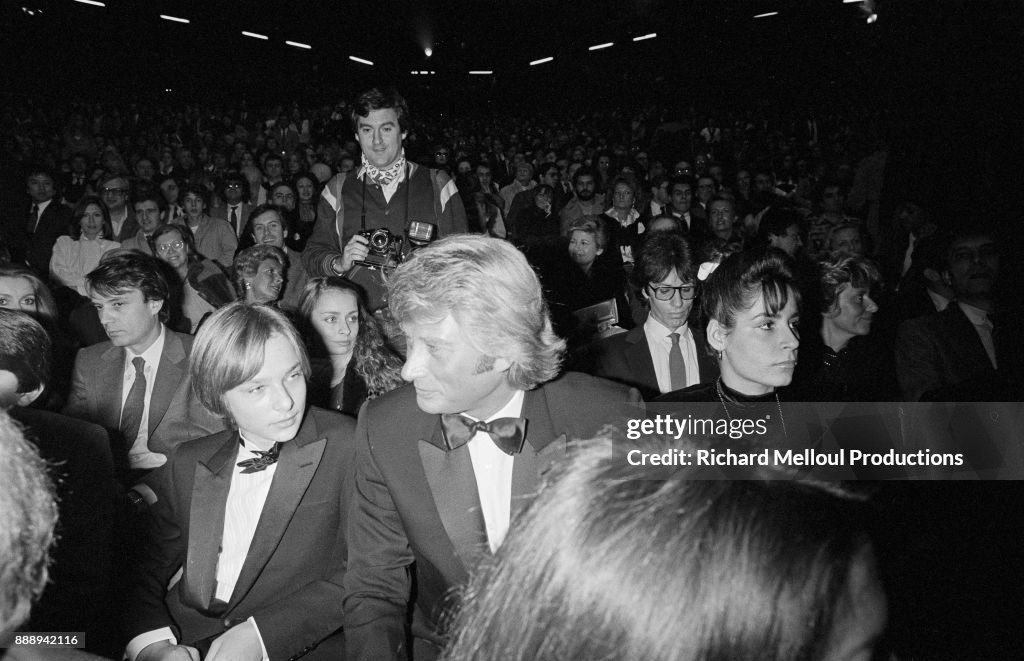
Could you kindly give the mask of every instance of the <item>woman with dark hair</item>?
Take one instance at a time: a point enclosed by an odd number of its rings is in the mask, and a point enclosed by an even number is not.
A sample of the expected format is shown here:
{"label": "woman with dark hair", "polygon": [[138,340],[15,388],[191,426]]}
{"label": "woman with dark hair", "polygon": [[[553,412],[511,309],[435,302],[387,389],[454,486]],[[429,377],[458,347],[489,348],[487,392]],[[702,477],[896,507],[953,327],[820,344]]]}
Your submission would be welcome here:
{"label": "woman with dark hair", "polygon": [[868,518],[863,499],[836,484],[796,480],[779,469],[739,469],[745,480],[707,479],[703,468],[632,466],[623,459],[628,455],[664,453],[673,448],[653,440],[638,445],[617,437],[613,454],[606,439],[591,441],[550,473],[545,487],[519,518],[499,551],[474,574],[462,597],[462,604],[444,660],[573,661],[580,659],[667,661],[766,661],[848,661],[871,658],[887,623],[887,599],[878,576],[874,548],[866,531]]}
{"label": "woman with dark hair", "polygon": [[195,247],[199,254],[206,258],[214,260],[226,268],[230,268],[238,243],[234,230],[226,221],[209,216],[206,212],[209,207],[210,194],[204,187],[197,185],[190,185],[185,188],[183,199],[185,214],[182,220],[192,233],[195,241]]}
{"label": "woman with dark hair", "polygon": [[326,353],[326,358],[314,358],[309,395],[309,403],[355,416],[364,402],[403,385],[401,374],[402,360],[387,344],[379,324],[369,311],[362,290],[352,282],[337,276],[316,278],[307,282],[299,305],[300,321],[305,327],[307,339],[315,348],[314,355]]}
{"label": "woman with dark hair", "polygon": [[72,236],[60,236],[54,246],[50,264],[50,275],[54,282],[74,290],[83,297],[88,295],[84,276],[98,265],[101,257],[107,252],[120,247],[120,243],[112,240],[112,229],[109,212],[106,206],[98,196],[88,195],[82,198],[74,208],[70,230]]}
{"label": "woman with dark hair", "polygon": [[873,318],[880,308],[876,301],[882,279],[879,270],[871,261],[859,256],[840,255],[830,261],[821,263],[818,286],[810,291],[810,305],[815,312],[810,317],[793,382],[792,397],[806,401],[892,401],[898,394],[893,357],[884,344],[877,341],[872,332]]}
{"label": "woman with dark hair", "polygon": [[[702,316],[706,323],[707,340],[717,359],[721,374],[717,379],[664,395],[657,401],[718,402],[730,418],[747,417],[752,405],[765,404],[775,407],[779,400],[777,389],[790,385],[797,361],[800,292],[789,261],[780,251],[770,249],[740,252],[729,256],[707,277],[700,295]],[[779,421],[786,432],[784,419]]]}
{"label": "woman with dark hair", "polygon": [[276,306],[284,290],[284,275],[287,269],[287,258],[282,250],[273,246],[261,244],[244,249],[236,255],[233,266],[233,277],[238,300],[251,304],[263,304]]}
{"label": "woman with dark hair", "polygon": [[758,230],[758,244],[781,250],[794,259],[802,246],[800,218],[796,210],[780,207],[770,207],[762,217]]}
{"label": "woman with dark hair", "polygon": [[306,172],[298,174],[293,181],[297,197],[297,217],[301,228],[307,228],[310,234],[317,217],[317,209],[321,187],[315,176]]}
{"label": "woman with dark hair", "polygon": [[230,281],[218,263],[202,257],[196,250],[193,235],[187,227],[180,225],[163,225],[155,231],[151,239],[154,254],[172,268],[178,276],[182,291],[181,304],[183,314],[189,321],[189,332],[194,334],[204,319],[215,310],[235,300],[235,293]]}

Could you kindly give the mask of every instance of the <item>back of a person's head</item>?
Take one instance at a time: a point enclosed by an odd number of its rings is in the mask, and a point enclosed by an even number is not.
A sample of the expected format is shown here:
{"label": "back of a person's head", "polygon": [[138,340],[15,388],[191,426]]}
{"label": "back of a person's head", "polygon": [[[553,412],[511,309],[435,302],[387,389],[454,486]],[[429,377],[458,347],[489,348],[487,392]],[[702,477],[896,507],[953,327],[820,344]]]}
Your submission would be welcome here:
{"label": "back of a person's head", "polygon": [[702,479],[695,468],[666,473],[663,467],[632,467],[625,459],[625,451],[664,452],[668,447],[650,441],[625,447],[617,442],[613,453],[605,442],[588,445],[552,473],[545,488],[517,521],[497,555],[476,574],[465,591],[446,661],[498,658],[508,661],[572,661],[583,659],[666,661],[701,661],[824,660],[832,641],[833,625],[856,569],[866,569],[874,580],[871,546],[861,524],[861,500],[834,485],[781,479],[752,472],[747,480]]}

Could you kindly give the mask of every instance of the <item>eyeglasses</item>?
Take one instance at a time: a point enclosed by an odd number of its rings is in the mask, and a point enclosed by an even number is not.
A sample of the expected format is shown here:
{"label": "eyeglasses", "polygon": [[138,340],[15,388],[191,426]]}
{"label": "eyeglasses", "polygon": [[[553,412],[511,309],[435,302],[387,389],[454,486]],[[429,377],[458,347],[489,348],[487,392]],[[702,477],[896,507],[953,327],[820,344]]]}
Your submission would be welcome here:
{"label": "eyeglasses", "polygon": [[102,194],[106,195],[123,194],[128,193],[127,189],[119,188],[109,187],[101,189]]}
{"label": "eyeglasses", "polygon": [[227,183],[226,185],[225,183],[225,188],[229,189],[234,188],[241,188],[243,184],[237,183]]}
{"label": "eyeglasses", "polygon": [[164,244],[157,247],[157,252],[161,254],[166,254],[174,250],[174,251],[181,250],[185,245],[184,241],[179,240],[172,243]]}
{"label": "eyeglasses", "polygon": [[648,287],[653,293],[656,299],[662,301],[670,301],[678,291],[681,300],[691,300],[695,298],[696,288],[692,285],[687,285],[675,287],[669,286],[660,286],[648,285]]}

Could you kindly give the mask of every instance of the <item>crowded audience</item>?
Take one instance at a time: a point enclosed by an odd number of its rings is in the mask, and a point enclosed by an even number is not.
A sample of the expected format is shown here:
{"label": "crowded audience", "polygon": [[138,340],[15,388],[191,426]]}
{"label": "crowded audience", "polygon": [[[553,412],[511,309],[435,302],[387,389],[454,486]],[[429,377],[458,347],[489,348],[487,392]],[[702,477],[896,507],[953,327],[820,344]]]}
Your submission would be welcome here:
{"label": "crowded audience", "polygon": [[[592,445],[571,462],[574,441],[616,431],[647,402],[712,405],[731,420],[768,412],[767,445],[821,440],[806,418],[783,416],[783,402],[1020,400],[1024,355],[1010,333],[1019,306],[998,228],[952,224],[934,204],[908,196],[889,214],[860,165],[882,143],[868,139],[880,118],[849,111],[821,119],[813,140],[801,131],[802,118],[657,107],[558,115],[435,118],[414,114],[400,93],[385,87],[336,105],[261,108],[132,106],[80,103],[15,108],[0,117],[0,155],[19,168],[18,198],[0,216],[0,337],[3,408],[32,434],[48,428],[82,441],[75,454],[38,440],[39,453],[60,463],[57,531],[69,541],[54,551],[53,582],[26,581],[25,593],[42,594],[37,620],[79,608],[95,592],[97,608],[64,625],[95,631],[89,650],[130,661],[216,658],[450,658],[745,658],[865,659],[886,625],[885,597],[867,533],[846,517],[861,497],[819,482],[632,480]],[[42,579],[53,506],[41,481],[31,487],[45,510],[27,565]],[[74,527],[76,498],[95,501],[93,538]],[[75,548],[99,557],[78,582],[67,575]],[[136,532],[145,539],[128,549],[103,552]],[[630,586],[623,596],[600,594],[608,580]],[[685,635],[651,634],[656,626],[680,628]]]}

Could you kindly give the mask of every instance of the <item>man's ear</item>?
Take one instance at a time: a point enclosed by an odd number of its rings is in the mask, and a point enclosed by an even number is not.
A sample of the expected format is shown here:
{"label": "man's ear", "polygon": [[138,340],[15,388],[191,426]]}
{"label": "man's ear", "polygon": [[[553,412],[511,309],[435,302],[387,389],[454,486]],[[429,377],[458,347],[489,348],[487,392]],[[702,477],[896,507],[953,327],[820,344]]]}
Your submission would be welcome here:
{"label": "man's ear", "polygon": [[932,268],[927,268],[923,270],[922,274],[927,281],[934,283],[939,283],[945,281],[942,274],[939,273],[936,269]]}
{"label": "man's ear", "polygon": [[947,270],[943,270],[941,276],[942,282],[948,286],[952,286],[952,281],[950,272]]}
{"label": "man's ear", "polygon": [[17,394],[16,404],[20,407],[26,407],[30,405],[41,396],[45,388],[45,384],[41,383],[37,388],[31,391]]}
{"label": "man's ear", "polygon": [[728,334],[727,330],[716,320],[712,319],[708,324],[706,334],[709,345],[716,351],[720,352],[724,350],[726,338]]}
{"label": "man's ear", "polygon": [[165,301],[157,299],[149,299],[147,303],[151,312],[154,316],[158,315],[165,303]]}

